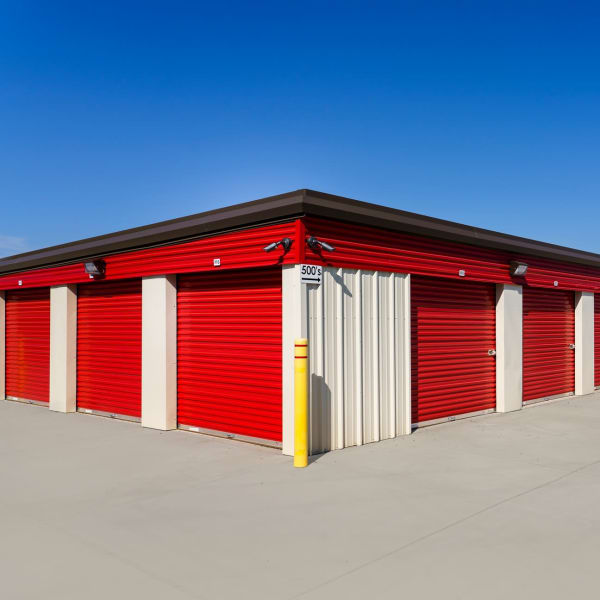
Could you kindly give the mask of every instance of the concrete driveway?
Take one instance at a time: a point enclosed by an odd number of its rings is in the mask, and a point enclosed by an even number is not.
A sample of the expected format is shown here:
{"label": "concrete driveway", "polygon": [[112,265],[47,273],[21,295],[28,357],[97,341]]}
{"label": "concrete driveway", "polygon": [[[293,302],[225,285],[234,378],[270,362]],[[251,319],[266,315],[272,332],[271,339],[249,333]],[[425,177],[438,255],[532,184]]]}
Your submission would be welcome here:
{"label": "concrete driveway", "polygon": [[423,429],[408,437],[324,455],[303,470],[293,470],[291,460],[270,449],[179,431],[163,433],[144,429],[135,424],[80,414],[57,414],[40,407],[0,401],[0,590],[6,599],[230,599],[348,599],[413,597],[454,599],[527,598],[598,598],[600,549],[600,394],[541,404],[509,415],[490,415]]}

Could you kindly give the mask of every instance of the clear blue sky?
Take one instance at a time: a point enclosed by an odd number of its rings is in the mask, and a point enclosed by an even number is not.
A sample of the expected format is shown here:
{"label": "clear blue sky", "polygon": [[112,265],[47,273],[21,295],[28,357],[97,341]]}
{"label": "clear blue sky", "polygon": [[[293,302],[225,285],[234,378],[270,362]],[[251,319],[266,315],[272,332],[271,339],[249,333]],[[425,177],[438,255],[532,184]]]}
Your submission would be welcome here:
{"label": "clear blue sky", "polygon": [[37,2],[0,0],[0,256],[135,226],[306,187],[600,253],[600,7],[594,2],[287,2]]}

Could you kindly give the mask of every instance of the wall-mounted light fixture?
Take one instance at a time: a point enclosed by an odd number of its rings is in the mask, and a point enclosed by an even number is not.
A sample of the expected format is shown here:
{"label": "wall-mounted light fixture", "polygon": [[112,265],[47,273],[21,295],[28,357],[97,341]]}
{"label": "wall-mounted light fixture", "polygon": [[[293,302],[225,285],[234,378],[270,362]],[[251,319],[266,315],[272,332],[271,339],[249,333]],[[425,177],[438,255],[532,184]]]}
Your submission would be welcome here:
{"label": "wall-mounted light fixture", "polygon": [[518,261],[510,261],[510,276],[516,276],[521,277],[526,275],[528,269],[528,265],[526,263]]}
{"label": "wall-mounted light fixture", "polygon": [[281,245],[286,253],[292,245],[291,239],[286,237],[279,241],[272,243],[263,248],[265,252],[270,252]]}
{"label": "wall-mounted light fixture", "polygon": [[85,272],[89,275],[90,279],[100,279],[104,277],[106,269],[106,264],[104,260],[100,259],[89,261],[85,261],[84,266]]}
{"label": "wall-mounted light fixture", "polygon": [[321,248],[329,252],[333,252],[335,249],[335,247],[325,242],[319,240],[313,236],[310,236],[306,241],[308,246],[312,249],[316,250]]}

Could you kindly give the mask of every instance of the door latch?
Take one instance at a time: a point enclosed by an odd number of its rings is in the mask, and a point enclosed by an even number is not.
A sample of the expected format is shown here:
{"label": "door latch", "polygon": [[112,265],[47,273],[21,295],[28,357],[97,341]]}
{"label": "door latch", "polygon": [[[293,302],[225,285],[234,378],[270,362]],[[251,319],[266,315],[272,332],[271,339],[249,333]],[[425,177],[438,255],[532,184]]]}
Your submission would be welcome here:
{"label": "door latch", "polygon": [[575,350],[575,344],[569,344],[569,348],[572,350]]}
{"label": "door latch", "polygon": [[494,349],[489,349],[488,351],[488,355],[491,356],[496,356],[496,350]]}

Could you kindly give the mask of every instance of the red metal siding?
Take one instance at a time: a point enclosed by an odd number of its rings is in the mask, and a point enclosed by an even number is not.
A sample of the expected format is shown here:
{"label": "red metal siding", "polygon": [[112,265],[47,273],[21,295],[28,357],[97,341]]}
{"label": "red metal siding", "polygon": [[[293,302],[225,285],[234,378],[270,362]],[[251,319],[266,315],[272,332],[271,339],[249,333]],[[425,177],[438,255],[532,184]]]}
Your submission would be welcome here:
{"label": "red metal siding", "polygon": [[[107,256],[107,281],[157,274],[188,273],[221,270],[275,266],[303,261],[337,267],[360,268],[459,279],[458,270],[466,271],[466,280],[486,282],[527,284],[532,287],[554,288],[554,282],[558,281],[560,289],[600,292],[600,269],[577,264],[561,262],[425,237],[413,234],[393,232],[373,227],[353,225],[329,219],[307,217],[285,223],[248,229],[212,236],[194,241]],[[82,262],[74,264],[0,276],[0,289],[13,289],[18,287],[18,280],[26,288],[88,281]],[[336,252],[318,254],[307,248],[304,239],[308,234],[333,243]],[[266,244],[288,236],[294,241],[291,250],[283,255],[280,249],[267,254],[262,249]],[[523,260],[530,266],[526,278],[512,279],[509,273],[509,262],[514,259]],[[221,259],[221,267],[214,268],[213,262],[215,258]]]}
{"label": "red metal siding", "polygon": [[534,289],[525,287],[523,291],[523,400],[526,401],[574,392],[575,382],[575,352],[568,346],[575,343],[574,293],[565,291]]}
{"label": "red metal siding", "polygon": [[142,294],[141,279],[115,282],[98,282],[78,286],[77,361],[77,407],[127,416],[141,417],[141,353],[142,315]]}
{"label": "red metal siding", "polygon": [[595,385],[600,387],[600,293],[595,295],[595,365]]}
{"label": "red metal siding", "polygon": [[494,357],[489,355],[488,351],[495,348],[495,286],[465,281],[459,282],[414,276],[411,280],[412,374],[412,422],[416,423],[494,408],[496,403],[496,369]]}
{"label": "red metal siding", "polygon": [[50,292],[48,287],[39,289],[21,290],[7,292],[5,297],[6,335],[6,395],[18,398],[43,402],[49,402],[50,321]]}
{"label": "red metal siding", "polygon": [[188,275],[178,278],[178,420],[179,424],[276,441],[282,440],[282,269],[272,269]]}
{"label": "red metal siding", "polygon": [[[295,241],[298,227],[294,221],[280,224],[247,229],[209,237],[189,242],[106,256],[106,281],[145,276],[180,273],[211,272],[233,269],[278,266],[294,262],[298,246]],[[90,278],[85,274],[82,261],[72,265],[28,271],[23,273],[0,276],[0,289],[9,289],[18,287],[18,281],[22,281],[23,288],[45,285],[56,285],[70,283],[86,283]],[[279,249],[269,253],[263,251],[264,246],[287,236],[294,241],[291,249],[286,253]],[[220,266],[214,267],[214,259],[220,259]]]}
{"label": "red metal siding", "polygon": [[[582,291],[600,291],[600,269],[587,266],[548,260],[529,256],[512,254],[497,250],[457,243],[405,233],[399,233],[366,226],[351,225],[342,222],[311,217],[304,219],[307,235],[313,235],[334,245],[336,249],[332,254],[325,251],[318,253],[306,248],[306,262],[337,267],[358,268],[406,273],[481,282],[526,284],[535,287],[554,288],[554,281],[558,281],[560,288]],[[511,278],[509,271],[510,260],[524,260],[529,266],[527,276],[523,278]],[[465,270],[465,277],[459,277],[459,270]]]}

